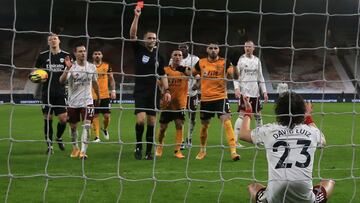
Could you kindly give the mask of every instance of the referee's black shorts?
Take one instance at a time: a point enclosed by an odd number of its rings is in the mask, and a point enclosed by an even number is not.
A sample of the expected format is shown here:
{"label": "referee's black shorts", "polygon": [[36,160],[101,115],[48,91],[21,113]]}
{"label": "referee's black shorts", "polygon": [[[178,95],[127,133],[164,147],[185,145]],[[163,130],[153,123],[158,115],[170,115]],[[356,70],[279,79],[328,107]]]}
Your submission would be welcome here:
{"label": "referee's black shorts", "polygon": [[153,94],[148,95],[139,93],[134,93],[135,107],[134,115],[135,113],[135,115],[139,113],[144,112],[148,115],[156,116],[156,109],[159,109],[160,105],[160,93],[156,94],[157,95]]}

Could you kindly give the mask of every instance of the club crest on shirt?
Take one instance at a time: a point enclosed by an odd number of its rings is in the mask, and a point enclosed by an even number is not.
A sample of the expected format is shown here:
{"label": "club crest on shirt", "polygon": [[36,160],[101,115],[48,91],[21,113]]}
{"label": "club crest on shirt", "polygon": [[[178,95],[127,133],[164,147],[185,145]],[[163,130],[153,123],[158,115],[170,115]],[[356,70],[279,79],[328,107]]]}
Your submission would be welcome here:
{"label": "club crest on shirt", "polygon": [[142,58],[142,63],[145,64],[149,62],[150,57],[145,55],[143,55]]}
{"label": "club crest on shirt", "polygon": [[60,58],[60,62],[63,63],[64,62],[64,58]]}

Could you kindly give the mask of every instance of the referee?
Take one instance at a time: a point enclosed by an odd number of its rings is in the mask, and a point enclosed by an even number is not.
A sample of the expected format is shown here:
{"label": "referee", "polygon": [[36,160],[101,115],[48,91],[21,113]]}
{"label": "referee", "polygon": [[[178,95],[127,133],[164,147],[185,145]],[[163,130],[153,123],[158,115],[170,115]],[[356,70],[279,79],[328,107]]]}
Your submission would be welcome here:
{"label": "referee", "polygon": [[152,148],[154,136],[154,127],[156,120],[156,113],[155,109],[159,109],[160,98],[161,94],[157,85],[157,81],[156,74],[161,76],[160,80],[163,90],[163,102],[170,102],[171,98],[170,92],[168,88],[168,81],[164,69],[164,59],[157,53],[156,46],[156,33],[147,31],[144,35],[144,46],[137,39],[138,20],[141,14],[141,10],[137,8],[134,11],[134,18],[130,30],[130,40],[131,38],[135,57],[135,73],[137,77],[135,77],[135,83],[134,94],[135,104],[136,124],[135,128],[136,134],[136,138],[135,159],[139,160],[142,159],[142,138],[144,130],[145,118],[147,121],[147,125],[146,140],[147,144],[145,158],[147,160],[153,160],[152,152]]}

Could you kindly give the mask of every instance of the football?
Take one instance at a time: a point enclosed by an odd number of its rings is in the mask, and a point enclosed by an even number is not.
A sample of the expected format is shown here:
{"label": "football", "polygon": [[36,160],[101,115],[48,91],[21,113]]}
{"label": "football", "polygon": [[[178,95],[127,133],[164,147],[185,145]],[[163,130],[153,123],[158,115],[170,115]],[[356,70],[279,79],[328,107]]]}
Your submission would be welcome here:
{"label": "football", "polygon": [[29,76],[29,80],[34,83],[43,83],[47,81],[48,77],[48,75],[46,71],[41,69],[37,69],[33,71],[32,71]]}

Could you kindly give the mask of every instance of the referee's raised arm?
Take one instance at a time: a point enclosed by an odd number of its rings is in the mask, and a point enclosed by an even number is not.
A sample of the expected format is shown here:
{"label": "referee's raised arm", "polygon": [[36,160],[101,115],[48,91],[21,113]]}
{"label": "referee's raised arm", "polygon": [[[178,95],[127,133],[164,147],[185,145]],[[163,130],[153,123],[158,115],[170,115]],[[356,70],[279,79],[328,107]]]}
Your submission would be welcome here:
{"label": "referee's raised arm", "polygon": [[130,39],[135,40],[137,39],[137,35],[138,25],[139,18],[141,14],[141,10],[137,9],[135,9],[134,12],[134,18],[130,28]]}

